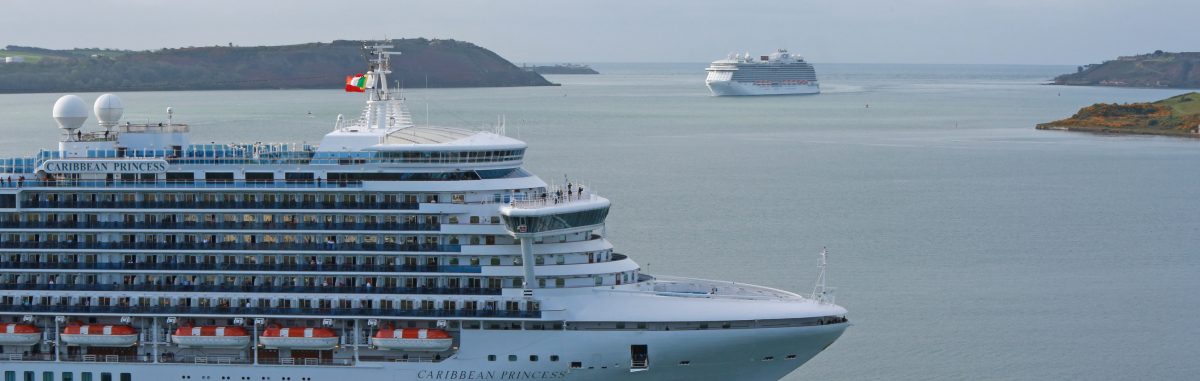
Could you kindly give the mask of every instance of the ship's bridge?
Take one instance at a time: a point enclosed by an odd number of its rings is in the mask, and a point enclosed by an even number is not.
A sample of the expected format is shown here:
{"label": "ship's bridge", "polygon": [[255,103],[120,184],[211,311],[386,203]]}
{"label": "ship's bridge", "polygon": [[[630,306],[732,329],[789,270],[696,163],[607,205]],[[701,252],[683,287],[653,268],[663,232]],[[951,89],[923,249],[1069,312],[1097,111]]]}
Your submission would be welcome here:
{"label": "ship's bridge", "polygon": [[527,297],[532,295],[536,277],[534,271],[533,240],[552,235],[579,233],[602,228],[611,203],[607,199],[585,192],[583,188],[576,188],[569,185],[565,192],[561,189],[551,189],[552,193],[547,192],[530,198],[514,199],[507,205],[500,208],[499,212],[508,232],[520,241],[524,279],[524,293]]}
{"label": "ship's bridge", "polygon": [[528,234],[532,235],[561,234],[595,228],[602,225],[609,211],[610,201],[602,197],[590,194],[585,196],[565,196],[552,200],[547,198],[513,201],[510,205],[501,208],[500,213],[508,231],[517,236]]}

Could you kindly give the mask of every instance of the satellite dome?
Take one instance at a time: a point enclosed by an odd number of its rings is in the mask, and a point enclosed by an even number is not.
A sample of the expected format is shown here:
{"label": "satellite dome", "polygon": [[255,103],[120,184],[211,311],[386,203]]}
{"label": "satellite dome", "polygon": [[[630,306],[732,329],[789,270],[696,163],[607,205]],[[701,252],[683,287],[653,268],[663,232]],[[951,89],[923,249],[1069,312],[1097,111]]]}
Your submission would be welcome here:
{"label": "satellite dome", "polygon": [[118,124],[123,114],[123,103],[120,98],[113,94],[103,94],[98,98],[94,104],[93,110],[98,119],[100,125],[106,128],[110,128]]}
{"label": "satellite dome", "polygon": [[74,130],[81,127],[88,117],[88,110],[86,105],[80,97],[73,95],[66,95],[59,98],[56,102],[53,108],[52,115],[61,129],[69,130]]}

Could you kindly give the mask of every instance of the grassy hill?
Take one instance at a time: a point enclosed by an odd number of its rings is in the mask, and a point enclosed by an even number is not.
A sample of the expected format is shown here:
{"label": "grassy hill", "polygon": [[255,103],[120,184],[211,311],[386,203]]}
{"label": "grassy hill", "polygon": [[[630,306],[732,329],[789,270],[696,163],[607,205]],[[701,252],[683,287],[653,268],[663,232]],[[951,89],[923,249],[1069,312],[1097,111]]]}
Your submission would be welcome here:
{"label": "grassy hill", "polygon": [[1037,129],[1050,129],[1110,133],[1125,133],[1182,136],[1200,137],[1197,132],[1200,127],[1200,93],[1192,92],[1150,103],[1110,104],[1101,103],[1085,107],[1070,118],[1037,125]]}
{"label": "grassy hill", "polygon": [[1084,85],[1130,87],[1200,88],[1200,52],[1190,52],[1174,53],[1157,51],[1153,53],[1120,58],[1099,64],[1080,66],[1076,73],[1061,75],[1054,79],[1054,84],[1065,85]]}
{"label": "grassy hill", "polygon": [[[367,64],[361,42],[340,40],[329,43],[315,43],[280,46],[239,47],[229,46],[173,48],[151,51],[132,51],[97,49],[54,50],[10,45],[0,52],[0,56],[20,55],[26,57],[26,63],[0,64],[0,93],[126,91],[321,88],[335,89],[343,87],[345,76],[365,71]],[[435,87],[477,87],[554,85],[537,74],[523,70],[495,53],[465,41],[418,39],[392,39],[391,44],[403,54],[393,57],[391,79],[408,88]]]}

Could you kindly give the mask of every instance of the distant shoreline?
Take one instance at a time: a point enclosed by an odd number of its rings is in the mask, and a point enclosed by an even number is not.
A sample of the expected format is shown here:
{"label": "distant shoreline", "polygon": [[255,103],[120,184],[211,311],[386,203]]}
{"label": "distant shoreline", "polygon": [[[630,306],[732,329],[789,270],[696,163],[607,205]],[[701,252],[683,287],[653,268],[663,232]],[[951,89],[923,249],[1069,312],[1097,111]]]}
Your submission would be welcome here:
{"label": "distant shoreline", "polygon": [[[133,51],[102,49],[81,49],[57,50],[11,45],[0,51],[0,56],[26,57],[25,62],[0,63],[0,93],[40,93],[130,91],[268,90],[291,89],[343,89],[346,76],[360,73],[366,64],[361,41],[339,41],[276,46],[218,46],[171,48],[149,51]],[[492,51],[467,42],[418,38],[389,40],[401,54],[392,61],[393,79],[403,88],[451,88],[549,86],[555,85],[537,73],[523,70]]]}
{"label": "distant shoreline", "polygon": [[1037,124],[1035,129],[1039,130],[1054,131],[1079,132],[1101,135],[1127,135],[1156,136],[1175,137],[1195,139],[1200,139],[1200,134],[1181,132],[1177,133],[1173,132],[1159,132],[1147,130],[1104,127],[1078,126],[1058,126],[1048,124]]}

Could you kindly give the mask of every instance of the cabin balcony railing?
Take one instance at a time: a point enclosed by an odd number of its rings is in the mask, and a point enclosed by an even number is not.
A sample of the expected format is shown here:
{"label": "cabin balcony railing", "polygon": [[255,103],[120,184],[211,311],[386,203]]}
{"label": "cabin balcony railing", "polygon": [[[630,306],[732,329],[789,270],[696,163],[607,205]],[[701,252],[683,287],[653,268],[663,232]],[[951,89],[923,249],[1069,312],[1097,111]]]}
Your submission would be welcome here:
{"label": "cabin balcony railing", "polygon": [[0,355],[0,361],[54,361],[55,359],[52,353],[29,354],[17,353],[5,353]]}
{"label": "cabin balcony railing", "polygon": [[45,188],[49,187],[62,188],[70,187],[81,188],[184,188],[189,189],[198,188],[221,189],[317,189],[344,188],[362,188],[362,181],[328,181],[302,180],[290,181],[282,180],[266,181],[226,180],[216,179],[208,180],[198,179],[196,180],[163,180],[149,181],[127,180],[59,180],[55,181],[27,180],[21,182],[5,184],[4,188]]}
{"label": "cabin balcony railing", "polygon": [[365,308],[298,308],[276,307],[224,307],[172,306],[102,306],[92,305],[88,306],[44,305],[0,305],[0,313],[54,313],[87,315],[94,314],[128,314],[234,316],[302,315],[309,316],[376,316],[388,318],[408,317],[427,318],[516,318],[535,319],[541,317],[541,311],[523,311],[482,309],[478,310],[436,310]]}
{"label": "cabin balcony railing", "polygon": [[174,243],[158,242],[54,242],[50,241],[36,242],[23,241],[21,242],[7,241],[0,243],[0,249],[53,249],[96,250],[162,250],[171,251],[182,250],[205,251],[344,251],[419,252],[461,252],[461,245],[441,244],[342,243],[198,243],[178,242]]}
{"label": "cabin balcony railing", "polygon": [[274,286],[258,285],[250,286],[228,285],[169,285],[147,284],[58,284],[30,283],[1,283],[0,290],[6,291],[105,291],[128,292],[186,292],[209,293],[294,293],[333,294],[381,294],[385,295],[398,294],[447,295],[501,295],[501,289],[495,288],[414,287],[340,286]]}
{"label": "cabin balcony railing", "polygon": [[210,263],[103,263],[68,262],[15,262],[5,261],[0,263],[0,269],[73,270],[119,270],[128,271],[132,270],[165,271],[237,271],[260,272],[406,272],[433,273],[481,273],[481,266],[459,265],[393,265],[381,264],[377,265],[349,264],[232,264]]}
{"label": "cabin balcony railing", "polygon": [[0,221],[0,229],[102,229],[106,230],[127,229],[174,230],[323,230],[343,230],[362,231],[366,230],[387,231],[437,231],[441,229],[441,223],[426,224],[413,222],[379,223],[352,223],[336,222],[332,223],[316,222],[145,222],[141,221],[131,222],[86,222],[78,221],[74,222],[64,221],[51,222],[41,221],[37,222],[25,221]]}
{"label": "cabin balcony railing", "polygon": [[419,203],[415,202],[324,202],[284,201],[277,202],[219,201],[80,201],[61,200],[57,201],[41,200],[34,201],[28,200],[22,200],[19,205],[23,208],[66,209],[167,209],[176,210],[199,209],[260,209],[273,210],[296,209],[343,209],[366,210],[419,210]]}

